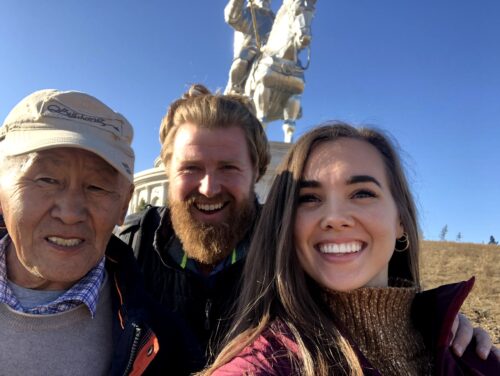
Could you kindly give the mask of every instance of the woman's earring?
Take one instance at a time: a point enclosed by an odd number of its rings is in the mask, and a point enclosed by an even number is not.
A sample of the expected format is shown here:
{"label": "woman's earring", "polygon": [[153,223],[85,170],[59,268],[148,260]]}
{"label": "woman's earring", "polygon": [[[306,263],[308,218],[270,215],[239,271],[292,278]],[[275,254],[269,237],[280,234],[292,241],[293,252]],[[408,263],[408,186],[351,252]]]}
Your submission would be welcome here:
{"label": "woman's earring", "polygon": [[409,249],[410,246],[410,242],[408,238],[408,235],[405,231],[401,237],[396,239],[395,250],[397,252],[403,252]]}

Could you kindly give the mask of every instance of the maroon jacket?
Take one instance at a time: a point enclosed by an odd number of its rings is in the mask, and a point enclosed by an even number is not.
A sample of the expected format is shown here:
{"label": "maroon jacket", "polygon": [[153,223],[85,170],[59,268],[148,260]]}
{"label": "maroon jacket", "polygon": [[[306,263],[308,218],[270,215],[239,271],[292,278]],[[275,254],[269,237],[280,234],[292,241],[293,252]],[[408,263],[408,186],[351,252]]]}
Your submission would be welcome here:
{"label": "maroon jacket", "polygon": [[[417,294],[412,307],[412,318],[418,330],[422,333],[426,345],[434,359],[434,374],[447,376],[466,375],[489,376],[500,375],[500,364],[492,352],[486,361],[481,359],[475,354],[475,343],[470,344],[461,358],[454,355],[449,346],[451,338],[451,327],[460,307],[474,285],[474,277],[467,281],[443,286]],[[298,348],[287,328],[283,328],[277,332],[269,330],[260,335],[254,343],[247,347],[233,360],[214,372],[213,376],[224,376],[248,374],[259,376],[287,376],[292,374],[293,367],[289,356],[289,350],[294,353],[298,353]],[[380,374],[358,350],[364,374],[368,376],[380,376]]]}
{"label": "maroon jacket", "polygon": [[467,281],[443,286],[417,294],[412,307],[412,318],[417,329],[422,333],[426,346],[434,356],[434,375],[500,375],[500,363],[491,351],[487,360],[480,359],[476,354],[475,350],[476,346],[474,341],[468,346],[462,357],[458,357],[454,354],[449,346],[451,339],[451,328],[455,317],[464,301],[473,287],[475,279],[471,278]]}

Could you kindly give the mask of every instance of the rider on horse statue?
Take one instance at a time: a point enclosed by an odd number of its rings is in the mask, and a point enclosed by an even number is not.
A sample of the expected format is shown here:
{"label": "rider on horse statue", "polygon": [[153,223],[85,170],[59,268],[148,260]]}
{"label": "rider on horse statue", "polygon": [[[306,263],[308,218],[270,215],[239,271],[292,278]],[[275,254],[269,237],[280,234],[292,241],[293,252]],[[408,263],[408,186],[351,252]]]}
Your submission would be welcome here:
{"label": "rider on horse statue", "polygon": [[234,46],[234,59],[230,70],[229,79],[225,92],[226,94],[230,93],[243,94],[246,80],[248,76],[250,67],[257,56],[260,55],[260,49],[266,42],[272,27],[275,16],[271,9],[269,0],[257,0],[249,1],[246,8],[244,4],[245,0],[230,0],[226,6],[224,12],[226,22],[235,29]]}
{"label": "rider on horse statue", "polygon": [[305,49],[308,53],[311,39],[311,24],[315,9],[316,0],[284,0],[276,15],[270,10],[270,0],[249,0],[245,7],[245,0],[229,0],[225,10],[225,21],[236,30],[234,40],[234,56],[225,93],[244,94],[253,100],[256,110],[256,115],[263,124],[280,119],[284,120],[283,128],[285,135],[285,142],[291,142],[297,118],[301,117],[301,96],[305,85],[304,72],[309,63],[309,52],[305,66],[300,60],[299,53]]}

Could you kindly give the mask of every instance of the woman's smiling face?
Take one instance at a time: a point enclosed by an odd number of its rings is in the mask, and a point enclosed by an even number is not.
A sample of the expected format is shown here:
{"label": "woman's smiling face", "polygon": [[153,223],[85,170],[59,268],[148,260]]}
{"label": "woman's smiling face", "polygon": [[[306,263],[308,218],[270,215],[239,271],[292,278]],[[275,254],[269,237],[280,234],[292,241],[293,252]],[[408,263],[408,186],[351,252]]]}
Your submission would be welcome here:
{"label": "woman's smiling face", "polygon": [[394,250],[395,242],[403,233],[398,211],[390,190],[383,161],[377,149],[365,141],[347,138],[318,144],[308,158],[300,184],[299,198],[294,228],[296,250],[300,263],[307,274],[319,284],[332,290],[347,291],[366,286],[388,286],[388,265]]}

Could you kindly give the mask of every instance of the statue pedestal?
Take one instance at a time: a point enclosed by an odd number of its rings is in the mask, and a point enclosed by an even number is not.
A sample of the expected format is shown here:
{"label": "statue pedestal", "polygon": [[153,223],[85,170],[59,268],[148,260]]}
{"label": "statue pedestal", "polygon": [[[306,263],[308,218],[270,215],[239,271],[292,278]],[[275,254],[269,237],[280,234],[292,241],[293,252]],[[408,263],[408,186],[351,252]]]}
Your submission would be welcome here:
{"label": "statue pedestal", "polygon": [[259,202],[263,203],[266,199],[270,188],[273,181],[276,175],[276,169],[283,159],[285,155],[291,146],[291,143],[281,142],[276,142],[270,141],[271,161],[269,165],[265,174],[256,185],[255,189]]}

